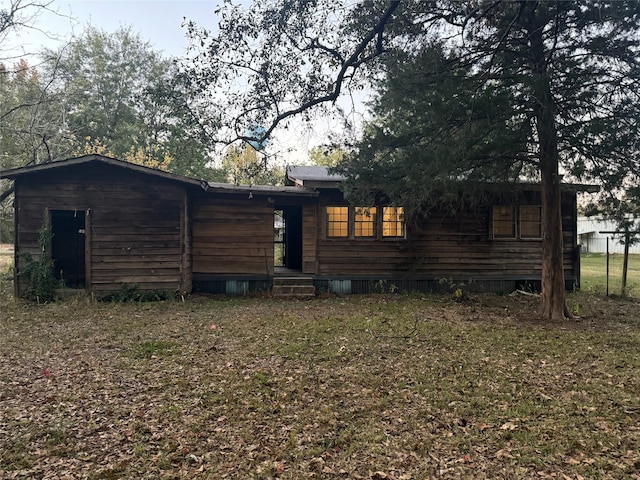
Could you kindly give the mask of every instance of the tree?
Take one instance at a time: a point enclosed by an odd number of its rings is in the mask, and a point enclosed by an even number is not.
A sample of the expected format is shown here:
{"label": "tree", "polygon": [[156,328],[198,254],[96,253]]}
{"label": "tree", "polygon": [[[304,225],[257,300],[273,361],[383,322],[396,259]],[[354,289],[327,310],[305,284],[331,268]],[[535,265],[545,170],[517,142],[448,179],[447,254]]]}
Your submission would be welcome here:
{"label": "tree", "polygon": [[[321,103],[334,101],[342,87],[363,85],[356,75],[366,67],[367,79],[382,79],[390,73],[379,60],[386,50],[403,54],[411,61],[427,52],[434,44],[441,49],[445,61],[435,62],[445,75],[457,76],[462,92],[489,109],[485,101],[493,96],[513,108],[513,113],[498,112],[508,136],[476,118],[482,112],[472,101],[469,120],[456,130],[444,129],[440,143],[433,147],[447,158],[456,159],[445,147],[464,131],[478,132],[476,144],[466,145],[474,154],[457,153],[459,162],[441,161],[441,165],[466,165],[471,172],[480,158],[491,159],[490,148],[480,157],[475,153],[488,145],[499,155],[514,154],[513,163],[505,162],[506,170],[517,171],[524,163],[532,165],[542,184],[543,233],[542,276],[542,318],[556,320],[570,315],[565,305],[560,204],[560,185],[563,173],[580,180],[603,178],[623,186],[631,158],[637,158],[630,139],[638,137],[639,54],[637,40],[640,24],[640,3],[631,0],[606,2],[546,0],[494,0],[485,2],[452,0],[389,2],[365,0],[346,6],[322,1],[312,2],[275,0],[255,3],[248,13],[227,5],[219,11],[222,20],[215,36],[190,27],[194,39],[206,46],[190,76],[194,93],[203,95],[214,85],[232,85],[237,78],[251,78],[251,88],[227,90],[226,103],[209,117],[217,128],[224,126],[240,138],[246,121],[268,125],[267,135],[293,115],[308,111]],[[354,178],[367,170],[378,156],[364,157],[360,168],[351,169]],[[442,82],[441,86],[455,93],[454,84]],[[436,156],[428,152],[420,161],[429,162]],[[506,143],[513,133],[516,144]],[[420,196],[420,190],[412,189],[410,194]],[[227,122],[225,112],[233,113]]]}
{"label": "tree", "polygon": [[527,126],[528,119],[522,110],[513,107],[513,94],[493,88],[481,88],[470,78],[471,66],[461,64],[459,56],[444,53],[442,46],[432,45],[417,54],[401,52],[389,53],[385,59],[385,77],[377,84],[378,93],[372,107],[374,120],[366,123],[363,134],[354,151],[338,165],[338,170],[347,176],[346,189],[357,203],[367,202],[380,191],[404,207],[406,217],[419,217],[430,207],[445,208],[453,213],[464,203],[478,203],[487,192],[487,182],[511,182],[521,177],[535,174],[531,165],[536,161],[528,150],[531,139]]}
{"label": "tree", "polygon": [[216,34],[201,28],[193,21],[187,22],[187,33],[191,40],[192,56],[182,63],[180,84],[194,124],[198,124],[202,135],[207,137],[212,144],[230,144],[237,140],[261,143],[278,128],[286,130],[293,116],[309,118],[315,113],[328,114],[325,104],[337,101],[347,84],[354,88],[362,87],[355,76],[359,68],[383,53],[382,38],[385,26],[400,3],[396,0],[381,8],[377,2],[366,1],[368,19],[356,18],[351,14],[363,5],[354,5],[352,10],[339,3],[327,0],[266,0],[253,2],[247,10],[226,2],[215,11],[220,20]]}
{"label": "tree", "polygon": [[222,164],[222,171],[225,172],[225,180],[236,185],[244,184],[255,185],[282,185],[284,181],[284,172],[282,168],[277,166],[269,167],[264,160],[258,157],[258,152],[251,146],[246,144],[242,146],[233,145],[229,146],[224,156]]}
{"label": "tree", "polygon": [[[49,10],[53,0],[34,1],[26,0],[10,0],[5,4],[0,5],[0,170],[18,165],[23,161],[39,161],[39,147],[47,145],[47,134],[43,134],[40,128],[44,117],[39,114],[48,101],[45,88],[34,70],[29,67],[25,61],[20,61],[13,69],[12,65],[23,53],[12,45],[10,39],[35,28],[35,19],[44,10]],[[6,241],[11,237],[12,223],[12,209],[10,203],[14,189],[12,184],[0,178],[0,241]],[[25,122],[29,112],[35,115],[30,122]],[[25,148],[24,153],[19,148],[22,144]]]}
{"label": "tree", "polygon": [[312,148],[309,152],[309,159],[311,164],[328,167],[335,167],[344,161],[347,153],[345,150],[334,146],[320,146]]}
{"label": "tree", "polygon": [[[8,4],[0,6],[0,61],[16,60],[16,53],[12,53],[6,50],[6,46],[9,38],[13,35],[18,35],[28,30],[38,29],[35,25],[37,17],[43,10],[52,11],[50,8],[54,0],[9,0]],[[23,55],[25,53],[20,51],[17,56]]]}
{"label": "tree", "polygon": [[[616,2],[601,4],[586,2],[539,1],[505,2],[496,1],[484,4],[450,4],[445,21],[451,32],[458,34],[442,43],[455,52],[457,57],[445,73],[466,65],[473,66],[463,77],[475,86],[474,101],[489,90],[506,97],[513,111],[504,127],[524,134],[518,152],[533,161],[542,183],[543,238],[542,317],[548,319],[559,319],[569,315],[565,304],[564,291],[562,232],[560,205],[561,164],[565,172],[579,179],[603,178],[602,165],[607,165],[607,181],[625,178],[633,148],[632,138],[637,138],[638,130],[637,84],[640,79],[637,44],[633,39],[638,33],[640,22],[640,5],[636,2]],[[461,155],[471,169],[479,166],[473,156]],[[500,145],[514,145],[501,140],[491,149],[500,153]],[[435,17],[426,25],[432,28],[441,21]],[[481,103],[471,111],[482,112]],[[438,72],[426,71],[427,76]],[[470,116],[469,125],[475,124]]]}
{"label": "tree", "polygon": [[206,145],[197,138],[190,136],[178,105],[170,101],[175,98],[167,94],[168,88],[177,71],[172,60],[164,58],[128,27],[122,27],[111,33],[91,27],[77,40],[59,51],[46,53],[48,58],[59,57],[57,83],[58,90],[65,93],[64,110],[67,130],[75,137],[75,154],[97,153],[97,149],[119,158],[180,174],[205,178],[211,177]]}
{"label": "tree", "polygon": [[[58,102],[59,98],[52,89],[52,82],[50,78],[43,78],[37,69],[28,65],[26,60],[22,59],[10,68],[0,63],[0,95],[3,101],[0,113],[0,169],[5,169],[50,161],[61,151],[69,146],[61,134],[62,113]],[[0,201],[4,201],[14,191],[8,183],[1,186]]]}
{"label": "tree", "polygon": [[161,76],[169,64],[128,28],[121,28],[112,34],[90,27],[81,37],[60,52],[48,52],[47,57],[60,56],[58,82],[58,87],[68,93],[65,100],[68,127],[82,145],[87,138],[99,141],[118,157],[122,157],[133,147],[147,147],[150,140],[144,118],[140,115],[146,87],[151,80]]}

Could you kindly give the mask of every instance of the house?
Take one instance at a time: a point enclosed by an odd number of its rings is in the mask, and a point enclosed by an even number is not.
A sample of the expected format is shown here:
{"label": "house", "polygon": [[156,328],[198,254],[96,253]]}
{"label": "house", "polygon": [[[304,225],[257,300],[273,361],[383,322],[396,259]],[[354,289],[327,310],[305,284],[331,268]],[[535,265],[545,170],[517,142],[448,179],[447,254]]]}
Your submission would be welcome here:
{"label": "house", "polygon": [[[39,256],[38,235],[46,219],[52,228],[51,252],[56,276],[72,287],[83,288],[99,297],[124,285],[136,285],[139,289],[187,292],[237,293],[268,289],[283,279],[292,277],[313,283],[315,289],[340,293],[365,293],[373,291],[441,290],[443,283],[470,282],[476,290],[509,291],[521,285],[539,286],[541,275],[541,243],[542,229],[539,184],[523,184],[514,189],[511,202],[498,201],[452,216],[436,213],[413,225],[406,224],[402,205],[350,205],[340,192],[341,176],[329,174],[323,167],[288,167],[285,186],[241,186],[207,182],[159,171],[98,155],[86,156],[5,171],[2,176],[15,181],[15,294],[20,295],[27,288],[20,274],[25,266],[24,253]],[[565,285],[571,289],[579,285],[579,254],[576,225],[576,193],[581,187],[568,185],[562,191]]]}
{"label": "house", "polygon": [[[592,217],[579,216],[577,222],[578,243],[583,253],[607,253],[607,242],[610,253],[624,254],[624,233],[619,234],[609,233],[619,231],[618,223],[614,220],[596,216]],[[629,246],[629,253],[636,254],[640,254],[640,244],[633,244]],[[640,230],[640,225],[636,223],[636,227],[631,229],[635,231]]]}

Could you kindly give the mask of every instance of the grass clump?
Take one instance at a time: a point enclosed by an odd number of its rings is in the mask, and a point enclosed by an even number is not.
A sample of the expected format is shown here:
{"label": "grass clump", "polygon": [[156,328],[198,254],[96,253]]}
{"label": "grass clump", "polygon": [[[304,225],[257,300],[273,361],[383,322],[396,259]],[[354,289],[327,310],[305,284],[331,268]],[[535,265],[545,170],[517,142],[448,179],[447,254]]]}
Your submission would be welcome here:
{"label": "grass clump", "polygon": [[133,358],[146,359],[169,356],[174,354],[178,350],[178,346],[173,342],[157,340],[147,340],[138,343],[132,347],[131,354]]}

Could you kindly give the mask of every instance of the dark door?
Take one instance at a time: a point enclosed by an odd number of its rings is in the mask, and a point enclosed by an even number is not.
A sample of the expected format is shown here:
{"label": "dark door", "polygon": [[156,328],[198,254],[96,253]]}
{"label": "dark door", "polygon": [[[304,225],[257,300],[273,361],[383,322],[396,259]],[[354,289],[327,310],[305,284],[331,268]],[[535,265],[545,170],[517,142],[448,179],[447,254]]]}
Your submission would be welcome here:
{"label": "dark door", "polygon": [[284,234],[285,236],[284,247],[285,253],[284,257],[285,261],[284,267],[295,270],[302,270],[302,208],[299,206],[287,206],[282,209],[283,213],[285,228]]}
{"label": "dark door", "polygon": [[52,232],[51,253],[55,277],[64,282],[65,286],[69,287],[84,288],[85,284],[85,210],[51,210],[51,228]]}

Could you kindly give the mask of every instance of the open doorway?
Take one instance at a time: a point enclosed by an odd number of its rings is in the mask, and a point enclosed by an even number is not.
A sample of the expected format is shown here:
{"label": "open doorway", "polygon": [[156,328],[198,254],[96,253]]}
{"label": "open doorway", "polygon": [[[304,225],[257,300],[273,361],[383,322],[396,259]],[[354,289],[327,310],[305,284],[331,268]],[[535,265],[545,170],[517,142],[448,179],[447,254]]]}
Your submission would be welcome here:
{"label": "open doorway", "polygon": [[274,266],[291,270],[302,270],[302,208],[299,206],[278,206],[274,211]]}
{"label": "open doorway", "polygon": [[85,210],[50,210],[52,239],[51,244],[51,256],[56,279],[63,281],[66,287],[77,288],[84,288],[86,279],[85,272]]}

